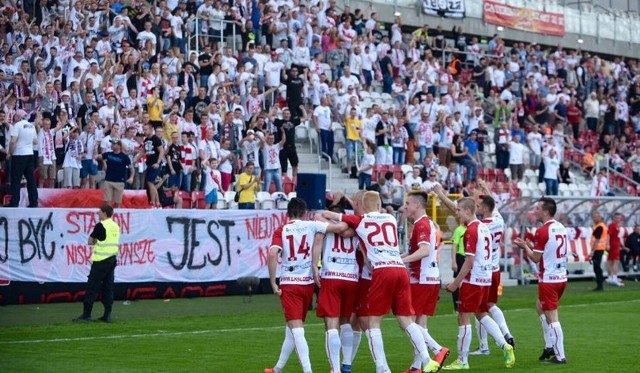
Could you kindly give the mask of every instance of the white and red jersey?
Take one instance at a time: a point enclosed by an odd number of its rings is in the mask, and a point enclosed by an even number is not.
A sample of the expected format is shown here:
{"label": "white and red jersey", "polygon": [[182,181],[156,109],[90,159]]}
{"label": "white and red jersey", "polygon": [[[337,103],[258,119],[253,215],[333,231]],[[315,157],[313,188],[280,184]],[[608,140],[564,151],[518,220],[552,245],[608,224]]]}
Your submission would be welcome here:
{"label": "white and red jersey", "polygon": [[420,260],[410,263],[409,269],[410,271],[410,281],[414,284],[440,284],[440,276],[437,259],[436,230],[434,223],[425,215],[415,221],[410,240],[409,254],[411,254],[418,250],[419,246],[425,243],[430,245],[429,254]]}
{"label": "white and red jersey", "polygon": [[473,220],[468,225],[464,235],[465,255],[474,255],[473,267],[467,275],[464,281],[479,286],[491,286],[492,270],[491,256],[492,238],[491,233],[487,225],[477,220]]}
{"label": "white and red jersey", "polygon": [[491,257],[492,267],[492,271],[495,272],[500,270],[499,260],[500,260],[501,247],[501,243],[505,233],[505,224],[504,220],[498,211],[494,211],[491,217],[481,221],[488,227],[492,237],[492,246],[491,248],[492,252]]}
{"label": "white and red jersey", "polygon": [[559,283],[567,281],[566,258],[568,241],[567,230],[562,224],[552,219],[543,224],[543,226],[536,230],[534,241],[534,252],[543,254],[539,264],[539,282],[552,283]]}
{"label": "white and red jersey", "polygon": [[321,278],[326,279],[333,279],[357,282],[359,277],[359,267],[356,259],[357,241],[353,238],[345,238],[333,233],[328,233],[325,238],[322,256],[322,266],[320,274]]}
{"label": "white and red jersey", "polygon": [[253,116],[258,115],[261,111],[263,107],[262,104],[264,100],[264,96],[260,94],[255,97],[251,95],[252,96],[247,97],[246,104],[246,114],[245,118],[248,120]]}
{"label": "white and red jersey", "polygon": [[396,220],[392,215],[384,213],[372,212],[361,216],[341,214],[341,221],[346,222],[349,226],[355,230],[360,239],[361,248],[363,249],[370,263],[373,270],[386,267],[397,267],[406,268],[400,256],[398,245],[397,224]]}
{"label": "white and red jersey", "polygon": [[271,247],[275,247],[281,250],[282,260],[280,276],[280,284],[307,285],[313,283],[312,257],[311,252],[312,247],[316,233],[325,233],[327,225],[327,223],[313,221],[291,220],[276,230],[272,239]]}

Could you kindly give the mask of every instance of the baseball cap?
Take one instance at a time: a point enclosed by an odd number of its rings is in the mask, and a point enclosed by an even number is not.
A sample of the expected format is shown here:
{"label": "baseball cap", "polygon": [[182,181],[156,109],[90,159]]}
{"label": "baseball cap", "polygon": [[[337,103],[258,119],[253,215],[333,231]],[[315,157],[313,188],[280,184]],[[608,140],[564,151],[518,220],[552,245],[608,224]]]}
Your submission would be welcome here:
{"label": "baseball cap", "polygon": [[67,96],[71,97],[70,96],[70,92],[68,90],[64,90],[66,91],[63,91],[61,95],[62,97]]}
{"label": "baseball cap", "polygon": [[109,141],[113,144],[121,144],[121,140],[119,139],[112,139]]}

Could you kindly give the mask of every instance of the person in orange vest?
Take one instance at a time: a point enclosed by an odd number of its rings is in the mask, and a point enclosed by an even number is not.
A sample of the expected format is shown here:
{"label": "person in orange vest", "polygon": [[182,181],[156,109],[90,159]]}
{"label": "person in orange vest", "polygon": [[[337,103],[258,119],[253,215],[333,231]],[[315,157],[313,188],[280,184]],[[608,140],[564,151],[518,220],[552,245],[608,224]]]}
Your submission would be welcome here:
{"label": "person in orange vest", "polygon": [[624,284],[617,276],[620,266],[620,256],[622,243],[621,232],[621,227],[624,223],[624,216],[620,213],[615,213],[613,216],[613,221],[608,225],[609,245],[609,249],[607,261],[608,277],[606,281],[608,283],[617,286],[624,286]]}
{"label": "person in orange vest", "polygon": [[606,250],[608,242],[608,229],[600,214],[595,211],[592,215],[592,219],[594,223],[590,245],[591,249],[590,259],[593,265],[593,269],[596,277],[597,286],[593,291],[602,291],[603,289],[604,278],[602,268],[602,258],[605,250]]}

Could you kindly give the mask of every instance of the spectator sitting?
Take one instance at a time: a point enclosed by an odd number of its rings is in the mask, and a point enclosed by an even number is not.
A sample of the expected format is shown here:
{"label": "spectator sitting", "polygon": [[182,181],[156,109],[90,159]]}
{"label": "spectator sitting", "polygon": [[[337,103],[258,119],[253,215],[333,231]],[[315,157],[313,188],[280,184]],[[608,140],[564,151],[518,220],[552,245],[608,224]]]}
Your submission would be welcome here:
{"label": "spectator sitting", "polygon": [[569,172],[570,170],[570,164],[568,160],[564,160],[561,165],[559,169],[560,179],[559,178],[560,183],[569,184],[571,184],[573,181],[571,177]]}
{"label": "spectator sitting", "polygon": [[614,196],[609,190],[608,178],[605,175],[605,170],[600,170],[597,175],[597,176],[593,178],[590,196],[594,197],[609,196]]}
{"label": "spectator sitting", "polygon": [[441,175],[441,179],[444,189],[451,193],[459,193],[462,188],[462,179],[460,175],[457,171],[457,163],[451,162],[445,175]]}
{"label": "spectator sitting", "polygon": [[155,184],[155,187],[158,192],[158,197],[160,201],[160,206],[163,208],[167,208],[171,206],[171,208],[181,208],[183,204],[183,200],[178,193],[178,189],[176,185],[169,187],[164,186],[165,182],[169,177],[169,174],[164,174],[163,176],[158,178]]}
{"label": "spectator sitting", "polygon": [[420,165],[414,165],[411,173],[407,174],[404,179],[404,183],[405,191],[408,193],[412,191],[419,191],[422,183],[422,179],[420,176],[421,169]]}
{"label": "spectator sitting", "polygon": [[584,154],[582,160],[582,167],[585,172],[590,175],[593,176],[593,175],[595,171],[595,167],[596,163],[592,152],[592,148],[590,145],[586,145],[584,149]]}
{"label": "spectator sitting", "polygon": [[437,174],[435,170],[431,170],[428,175],[426,180],[422,183],[421,188],[421,190],[428,192],[432,191],[434,186],[438,184],[437,178]]}

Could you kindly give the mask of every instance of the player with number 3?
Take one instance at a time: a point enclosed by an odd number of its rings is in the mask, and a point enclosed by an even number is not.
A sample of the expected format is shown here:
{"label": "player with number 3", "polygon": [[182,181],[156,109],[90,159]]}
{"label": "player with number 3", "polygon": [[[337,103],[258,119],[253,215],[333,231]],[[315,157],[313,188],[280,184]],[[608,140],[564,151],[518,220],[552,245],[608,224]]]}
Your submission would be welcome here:
{"label": "player with number 3", "polygon": [[508,344],[494,320],[487,316],[487,307],[492,275],[492,264],[491,260],[492,244],[492,236],[488,226],[476,219],[476,205],[473,199],[467,197],[458,201],[456,206],[456,213],[461,222],[467,226],[464,237],[465,249],[465,261],[456,278],[446,286],[447,291],[453,292],[459,289],[460,293],[458,308],[458,360],[442,369],[453,370],[469,369],[468,358],[470,345],[472,337],[471,328],[471,315],[475,314],[477,318],[492,336],[503,351],[504,355],[505,367],[510,368],[515,365],[515,357],[512,346]]}

